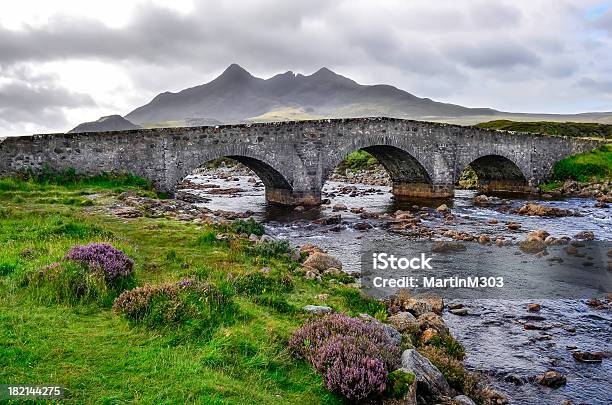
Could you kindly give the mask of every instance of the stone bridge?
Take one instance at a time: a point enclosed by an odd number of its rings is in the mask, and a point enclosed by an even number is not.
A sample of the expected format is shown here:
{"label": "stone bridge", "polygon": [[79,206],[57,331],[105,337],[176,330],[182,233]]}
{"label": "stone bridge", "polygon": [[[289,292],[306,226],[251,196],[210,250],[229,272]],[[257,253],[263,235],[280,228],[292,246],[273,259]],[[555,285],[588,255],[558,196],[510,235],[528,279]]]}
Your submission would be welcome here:
{"label": "stone bridge", "polygon": [[75,168],[79,173],[126,172],[150,179],[160,191],[173,192],[185,176],[208,161],[222,157],[232,158],[251,168],[265,184],[267,200],[275,203],[313,205],[320,204],[322,186],[337,165],[351,152],[362,149],[374,155],[387,170],[393,182],[393,194],[402,196],[434,198],[452,196],[454,187],[462,171],[469,165],[477,172],[480,187],[485,191],[529,191],[547,179],[555,162],[570,155],[594,149],[600,145],[598,141],[520,133],[501,132],[454,125],[387,118],[355,118],[200,127],[145,129],[98,133],[82,133],[35,135],[0,139],[0,176],[46,166],[55,169]]}

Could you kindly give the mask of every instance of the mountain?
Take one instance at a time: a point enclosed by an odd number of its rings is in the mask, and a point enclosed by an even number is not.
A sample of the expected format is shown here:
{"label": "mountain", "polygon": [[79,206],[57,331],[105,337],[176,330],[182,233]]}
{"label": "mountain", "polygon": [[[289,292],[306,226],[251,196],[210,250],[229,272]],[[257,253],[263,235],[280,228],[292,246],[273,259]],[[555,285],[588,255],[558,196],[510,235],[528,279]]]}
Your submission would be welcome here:
{"label": "mountain", "polygon": [[237,64],[232,64],[219,76],[210,82],[174,93],[166,92],[159,94],[147,104],[137,108],[125,116],[126,119],[143,127],[163,127],[217,125],[229,123],[275,121],[349,117],[382,116],[453,123],[468,125],[494,120],[509,119],[516,121],[564,121],[612,123],[612,113],[590,113],[567,115],[510,113],[487,108],[471,108],[434,101],[428,98],[421,98],[390,85],[363,85],[323,67],[311,75],[296,74],[290,71],[265,79],[254,76]]}
{"label": "mountain", "polygon": [[[186,117],[211,117],[227,123],[264,118],[278,111],[301,112],[302,117],[345,117],[382,115],[399,117],[422,118],[433,116],[442,117],[458,117],[470,115],[493,115],[495,111],[487,108],[477,109],[436,102],[425,98],[419,98],[407,92],[388,85],[361,85],[324,67],[309,76],[294,73],[290,71],[265,80],[255,77],[237,64],[232,64],[218,77],[209,83],[183,90],[177,93],[166,92],[158,95],[149,103],[130,112],[125,118],[137,123],[159,122],[180,120]],[[277,114],[278,118],[282,118],[285,114]]]}
{"label": "mountain", "polygon": [[135,129],[142,128],[136,125],[119,115],[110,115],[91,122],[87,122],[80,124],[68,132],[70,133],[93,132],[115,131]]}

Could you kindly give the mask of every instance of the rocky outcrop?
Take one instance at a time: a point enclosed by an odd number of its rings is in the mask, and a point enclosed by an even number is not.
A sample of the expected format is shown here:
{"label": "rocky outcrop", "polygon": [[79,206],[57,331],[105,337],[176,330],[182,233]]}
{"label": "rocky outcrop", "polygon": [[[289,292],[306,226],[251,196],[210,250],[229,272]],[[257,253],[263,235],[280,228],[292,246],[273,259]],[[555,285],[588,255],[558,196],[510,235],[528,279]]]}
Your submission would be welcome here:
{"label": "rocky outcrop", "polygon": [[405,372],[414,373],[417,386],[417,396],[429,401],[434,401],[442,397],[452,397],[454,393],[439,369],[434,366],[429,360],[420,354],[414,349],[409,349],[402,352],[401,370]]}

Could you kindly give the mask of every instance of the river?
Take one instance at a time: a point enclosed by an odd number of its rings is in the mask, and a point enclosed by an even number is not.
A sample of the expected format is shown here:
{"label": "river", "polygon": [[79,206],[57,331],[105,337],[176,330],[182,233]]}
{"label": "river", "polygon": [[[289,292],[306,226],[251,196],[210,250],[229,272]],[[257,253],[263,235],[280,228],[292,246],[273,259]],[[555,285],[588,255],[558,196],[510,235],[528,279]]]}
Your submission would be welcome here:
{"label": "river", "polygon": [[[561,297],[538,294],[490,299],[453,298],[450,302],[459,302],[468,308],[469,316],[457,316],[445,311],[443,316],[452,333],[466,348],[465,364],[468,368],[480,371],[490,377],[490,385],[507,395],[512,404],[557,404],[569,399],[575,404],[612,404],[612,363],[608,357],[596,364],[576,362],[569,349],[576,348],[582,351],[612,352],[612,316],[609,310],[594,309],[585,304],[589,287],[573,298],[564,298],[563,293],[578,292],[567,281],[546,275],[545,284],[555,291],[561,291]],[[331,203],[321,207],[299,211],[266,204],[263,186],[250,175],[235,175],[221,168],[189,176],[193,183],[214,184],[222,188],[236,188],[241,190],[230,194],[209,194],[210,189],[190,191],[211,200],[202,204],[208,208],[240,212],[250,210],[265,224],[267,232],[278,238],[287,239],[297,245],[311,243],[321,247],[342,261],[344,270],[350,273],[361,271],[361,257],[365,246],[376,240],[390,244],[407,246],[420,243],[417,237],[390,231],[381,219],[361,219],[359,213],[341,211],[342,224],[318,225],[312,221],[338,214],[332,211],[332,205],[340,204],[378,214],[392,213],[398,210],[421,210],[423,224],[435,231],[453,230],[504,238],[515,243],[529,232],[545,228],[553,237],[572,236],[582,231],[592,231],[597,241],[608,249],[612,240],[612,208],[594,208],[596,200],[573,198],[563,200],[534,202],[578,212],[580,216],[553,218],[532,217],[500,212],[493,207],[474,206],[475,191],[457,190],[454,197],[445,201],[401,200],[393,198],[389,187],[326,182],[323,192]],[[514,263],[514,267],[490,265],[497,271],[505,271],[507,276],[542,284],[542,264],[532,266],[535,259],[523,255],[519,261],[516,245],[508,247],[487,247],[488,263],[496,259]],[[534,382],[535,376],[548,370],[557,370],[567,377],[567,385],[557,389],[544,387]],[[534,301],[542,306],[534,320],[548,326],[543,330],[525,330],[524,324],[533,320],[525,305]],[[450,222],[432,214],[442,202],[449,207],[455,220]],[[525,204],[525,199],[509,199],[508,206],[515,208]],[[506,225],[509,221],[522,224],[520,231],[509,231]],[[465,263],[484,253],[471,253],[464,253]],[[365,222],[373,228],[359,231]],[[472,241],[475,250],[480,245]]]}

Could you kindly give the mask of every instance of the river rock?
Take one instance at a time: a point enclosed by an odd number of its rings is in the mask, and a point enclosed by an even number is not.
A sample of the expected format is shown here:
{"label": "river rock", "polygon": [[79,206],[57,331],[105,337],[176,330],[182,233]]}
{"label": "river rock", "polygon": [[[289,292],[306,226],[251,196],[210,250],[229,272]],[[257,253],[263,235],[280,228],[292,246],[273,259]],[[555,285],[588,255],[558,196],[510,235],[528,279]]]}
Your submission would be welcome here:
{"label": "river rock", "polygon": [[531,253],[532,254],[541,252],[545,250],[547,246],[541,239],[530,239],[519,242],[519,248],[523,251],[527,253]]}
{"label": "river rock", "polygon": [[527,305],[527,310],[530,312],[539,312],[541,308],[540,304],[535,303],[531,303]]}
{"label": "river rock", "polygon": [[584,240],[594,240],[594,233],[590,231],[582,231],[573,236],[577,239]]}
{"label": "river rock", "polygon": [[445,337],[449,335],[449,329],[440,316],[432,312],[428,312],[421,315],[417,318],[420,330],[424,331],[428,329],[432,329],[436,331],[441,337]]}
{"label": "river rock", "polygon": [[418,329],[419,325],[417,320],[410,312],[402,311],[388,317],[387,321],[401,333]]}
{"label": "river rock", "polygon": [[556,371],[548,371],[536,377],[536,381],[540,384],[549,387],[554,388],[558,388],[566,384],[567,380],[565,376],[560,373]]}
{"label": "river rock", "polygon": [[303,309],[304,311],[312,314],[319,315],[330,313],[332,312],[332,308],[328,306],[310,305],[306,305]]}
{"label": "river rock", "polygon": [[407,349],[402,353],[401,370],[405,372],[414,374],[417,385],[417,396],[432,400],[438,399],[443,396],[452,396],[453,392],[448,383],[438,368],[437,368],[426,358],[420,354],[414,349]]}
{"label": "river rock", "polygon": [[336,212],[337,211],[345,211],[347,210],[347,206],[346,205],[341,203],[337,203],[332,207],[332,211]]}
{"label": "river rock", "polygon": [[515,222],[511,222],[507,224],[507,229],[510,230],[518,230],[523,226],[520,224]]}
{"label": "river rock", "polygon": [[573,211],[561,209],[553,207],[549,207],[538,204],[533,203],[529,203],[524,205],[518,210],[518,214],[523,215],[531,216],[554,217],[559,217],[570,216],[574,215]]}
{"label": "river rock", "polygon": [[536,239],[538,240],[545,241],[550,234],[550,233],[544,230],[538,230],[528,234],[526,238],[528,240],[532,240]]}
{"label": "river rock", "polygon": [[441,212],[446,212],[450,211],[450,210],[446,204],[442,204],[436,208],[436,211]]}
{"label": "river rock", "polygon": [[502,203],[502,201],[500,198],[492,196],[490,197],[482,194],[477,196],[474,199],[474,204],[480,206],[498,205]]}
{"label": "river rock", "polygon": [[604,358],[604,353],[600,352],[586,352],[576,351],[572,353],[573,358],[577,361],[587,363],[601,363],[603,358]]}
{"label": "river rock", "polygon": [[471,399],[465,395],[457,395],[459,396],[455,396],[453,399],[454,404],[459,405],[476,405],[476,403]]}
{"label": "river rock", "polygon": [[434,245],[432,248],[432,252],[439,253],[449,253],[454,252],[463,251],[467,249],[465,245],[457,242],[438,241],[434,243]]}
{"label": "river rock", "polygon": [[478,238],[478,243],[484,245],[485,245],[491,242],[491,240],[489,236],[485,235],[480,235]]}
{"label": "river rock", "polygon": [[449,312],[454,315],[460,316],[464,316],[468,315],[469,312],[467,308],[459,308],[457,309],[450,309]]}

